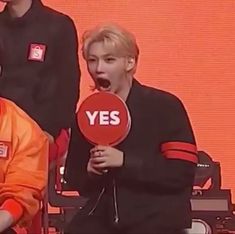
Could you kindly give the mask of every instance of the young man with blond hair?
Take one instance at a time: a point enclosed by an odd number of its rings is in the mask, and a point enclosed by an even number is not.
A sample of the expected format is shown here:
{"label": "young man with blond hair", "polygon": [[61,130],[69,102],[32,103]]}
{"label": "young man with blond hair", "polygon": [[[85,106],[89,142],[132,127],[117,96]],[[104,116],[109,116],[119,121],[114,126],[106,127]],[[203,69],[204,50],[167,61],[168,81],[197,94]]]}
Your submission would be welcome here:
{"label": "young man with blond hair", "polygon": [[135,38],[130,32],[117,25],[109,24],[97,27],[85,33],[83,39],[83,56],[87,63],[87,68],[97,90],[114,93],[126,102],[130,112],[132,123],[128,136],[118,145],[114,147],[102,145],[93,146],[85,139],[78,127],[74,126],[66,164],[66,180],[70,187],[79,191],[81,195],[89,198],[88,204],[73,218],[66,231],[67,234],[106,234],[179,234],[184,233],[184,229],[191,226],[191,211],[190,200],[197,160],[197,152],[196,145],[190,122],[182,102],[173,94],[141,84],[134,77],[138,61],[139,51]]}

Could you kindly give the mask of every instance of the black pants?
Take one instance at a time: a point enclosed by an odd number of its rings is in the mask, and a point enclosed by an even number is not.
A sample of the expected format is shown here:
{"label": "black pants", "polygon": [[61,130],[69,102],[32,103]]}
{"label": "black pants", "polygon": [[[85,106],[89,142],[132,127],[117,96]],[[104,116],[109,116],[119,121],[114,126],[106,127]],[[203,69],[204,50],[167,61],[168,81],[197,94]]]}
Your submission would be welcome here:
{"label": "black pants", "polygon": [[154,221],[154,219],[147,219],[143,222],[139,224],[135,224],[134,226],[126,228],[121,228],[112,226],[108,224],[107,225],[107,221],[100,217],[95,215],[88,216],[82,215],[76,215],[75,217],[65,230],[65,234],[182,234],[186,233],[182,230],[168,229],[159,229],[156,225]]}

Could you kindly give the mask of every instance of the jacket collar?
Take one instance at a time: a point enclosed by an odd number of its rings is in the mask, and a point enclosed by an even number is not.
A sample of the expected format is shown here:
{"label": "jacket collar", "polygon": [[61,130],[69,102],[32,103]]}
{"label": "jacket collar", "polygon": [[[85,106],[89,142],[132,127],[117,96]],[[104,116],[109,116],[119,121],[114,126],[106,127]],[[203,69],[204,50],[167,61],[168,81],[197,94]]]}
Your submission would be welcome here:
{"label": "jacket collar", "polygon": [[42,10],[44,6],[40,0],[32,0],[32,4],[30,8],[22,17],[14,18],[11,17],[8,10],[8,6],[6,5],[2,13],[3,20],[8,24],[11,24],[13,27],[14,25],[17,26],[24,25],[33,21],[38,15]]}
{"label": "jacket collar", "polygon": [[126,102],[127,106],[130,107],[136,104],[141,104],[141,103],[143,99],[143,95],[142,91],[143,85],[138,81],[134,78],[132,84],[132,86],[128,95]]}

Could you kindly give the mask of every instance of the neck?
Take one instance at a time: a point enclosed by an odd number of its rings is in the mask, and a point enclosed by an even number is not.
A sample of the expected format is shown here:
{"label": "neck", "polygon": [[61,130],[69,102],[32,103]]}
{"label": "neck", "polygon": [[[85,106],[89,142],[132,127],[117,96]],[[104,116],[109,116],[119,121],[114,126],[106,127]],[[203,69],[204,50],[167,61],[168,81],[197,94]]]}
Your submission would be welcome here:
{"label": "neck", "polygon": [[126,102],[128,96],[132,85],[133,78],[132,77],[125,80],[127,81],[125,83],[116,94],[125,102]]}
{"label": "neck", "polygon": [[32,0],[15,0],[17,1],[9,2],[7,6],[10,14],[13,18],[18,18],[23,16],[30,8],[32,4]]}

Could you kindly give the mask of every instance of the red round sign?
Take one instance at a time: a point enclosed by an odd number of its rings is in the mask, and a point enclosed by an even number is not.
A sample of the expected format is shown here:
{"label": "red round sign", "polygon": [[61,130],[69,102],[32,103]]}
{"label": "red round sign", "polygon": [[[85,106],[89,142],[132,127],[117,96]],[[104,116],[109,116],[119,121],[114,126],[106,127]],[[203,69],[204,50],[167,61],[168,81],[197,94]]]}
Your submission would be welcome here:
{"label": "red round sign", "polygon": [[80,129],[85,138],[93,144],[98,145],[116,145],[122,141],[126,137],[129,132],[131,124],[130,114],[126,105],[124,101],[116,95],[104,91],[102,92],[94,93],[85,99],[80,106],[78,110],[77,117],[78,124]]}

